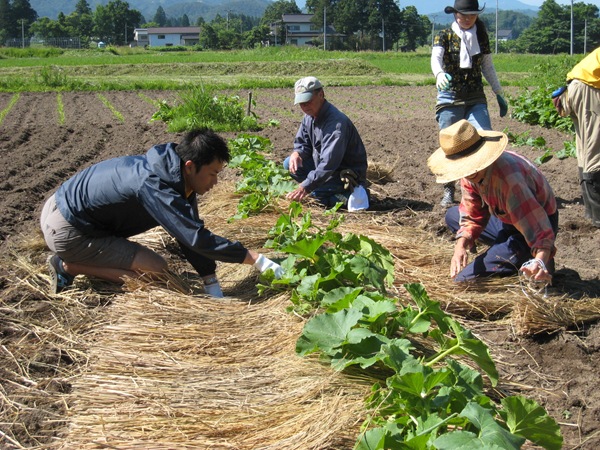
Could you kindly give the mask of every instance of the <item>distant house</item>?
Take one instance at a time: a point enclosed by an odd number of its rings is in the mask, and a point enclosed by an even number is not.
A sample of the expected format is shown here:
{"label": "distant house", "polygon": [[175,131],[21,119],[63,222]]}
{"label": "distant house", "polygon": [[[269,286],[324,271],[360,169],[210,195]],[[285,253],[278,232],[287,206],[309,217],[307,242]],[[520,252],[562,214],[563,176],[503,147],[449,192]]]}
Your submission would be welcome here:
{"label": "distant house", "polygon": [[513,34],[512,30],[508,29],[499,29],[497,33],[497,38],[499,42],[501,41],[505,41],[512,40],[513,38]]}
{"label": "distant house", "polygon": [[140,46],[144,47],[148,45],[149,42],[148,37],[148,29],[146,28],[135,28],[134,30],[134,34],[132,46]]}
{"label": "distant house", "polygon": [[[272,39],[271,43],[278,45],[312,46],[316,44],[316,41],[323,41],[323,27],[315,25],[312,21],[314,14],[282,14],[282,20],[270,25]],[[334,36],[339,37],[340,35],[336,33],[333,27],[327,25],[326,36]]]}
{"label": "distant house", "polygon": [[136,28],[134,31],[134,41],[137,46],[152,46],[156,47],[173,46],[191,46],[199,43],[200,27],[158,27],[156,28]]}

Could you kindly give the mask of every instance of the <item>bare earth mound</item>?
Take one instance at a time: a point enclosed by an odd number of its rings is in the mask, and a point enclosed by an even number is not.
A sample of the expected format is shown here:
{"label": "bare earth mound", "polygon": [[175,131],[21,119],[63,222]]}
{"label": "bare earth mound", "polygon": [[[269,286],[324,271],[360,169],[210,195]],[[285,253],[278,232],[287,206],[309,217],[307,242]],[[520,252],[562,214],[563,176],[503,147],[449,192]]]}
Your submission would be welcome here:
{"label": "bare earth mound", "polygon": [[[240,293],[254,286],[229,286],[231,295],[242,299],[220,306],[202,299],[203,313],[193,310],[196,299],[181,297],[174,304],[158,290],[144,300],[127,292],[118,294],[100,285],[84,286],[77,299],[48,299],[43,275],[31,277],[31,272],[42,271],[46,254],[37,232],[39,211],[44,201],[68,176],[91,164],[114,156],[142,153],[153,144],[178,140],[163,124],[148,122],[156,108],[149,100],[174,99],[171,92],[116,92],[103,94],[124,117],[121,122],[94,93],[64,93],[61,100],[65,118],[61,125],[56,93],[23,93],[0,124],[0,243],[1,247],[0,362],[1,391],[0,446],[6,448],[75,448],[102,448],[103,443],[121,448],[169,448],[162,435],[174,425],[187,440],[176,441],[176,448],[256,448],[267,442],[275,448],[299,448],[320,431],[310,425],[320,412],[331,433],[310,448],[350,448],[356,434],[341,431],[359,425],[363,386],[330,380],[330,370],[306,361],[291,371],[282,370],[293,358],[294,337],[300,325],[285,314],[285,300],[273,299],[249,307]],[[542,328],[524,333],[524,307],[536,310],[524,300],[514,281],[481,289],[461,290],[446,276],[453,243],[443,226],[443,210],[438,206],[442,190],[427,169],[426,159],[437,146],[437,126],[434,119],[434,87],[352,87],[326,89],[326,97],[350,116],[361,133],[374,168],[391,174],[373,182],[373,211],[348,217],[346,225],[382,241],[398,257],[398,293],[403,282],[422,281],[430,295],[469,320],[469,325],[490,347],[507,390],[518,391],[539,401],[561,425],[566,448],[597,449],[600,445],[600,395],[596,389],[600,331],[596,323],[600,290],[600,231],[584,220],[575,159],[553,159],[541,167],[558,196],[560,212],[556,278],[549,303],[537,305],[537,323],[551,315],[569,325],[548,334]],[[275,148],[272,158],[280,162],[289,152],[301,115],[288,90],[271,89],[255,91],[256,112],[263,122],[276,118],[281,124],[256,133],[271,139]],[[494,129],[543,136],[549,146],[558,151],[568,137],[558,132],[522,124],[509,118],[499,119],[496,104],[490,105]],[[189,384],[187,394],[144,426],[124,420],[125,415],[149,418],[148,404],[158,404],[174,392],[170,382],[179,378]],[[263,244],[254,235],[215,216],[207,222],[214,230],[253,246]],[[254,344],[240,340],[225,318],[229,314],[248,314],[248,328],[257,338]],[[289,417],[267,400],[270,396],[306,406],[299,418]],[[213,411],[196,411],[190,399],[203,395],[215,406]],[[161,348],[137,346],[129,333],[145,336]],[[346,411],[357,409],[357,419],[342,415],[328,423],[330,411]],[[219,191],[208,197],[201,213],[209,214]],[[247,348],[252,346],[264,359],[241,358]],[[13,95],[1,93],[0,112],[7,108]],[[540,155],[530,148],[514,149],[532,159]],[[292,377],[290,385],[272,378],[283,372]],[[227,403],[227,398],[240,399],[245,389],[248,404]],[[194,422],[202,414],[212,414],[216,422]],[[99,404],[98,397],[110,392],[111,404]],[[267,336],[276,334],[281,320],[281,339],[269,340]],[[237,390],[218,382],[226,379],[236,382]],[[255,324],[252,320],[262,306],[264,316]],[[132,379],[149,381],[145,386],[131,384]],[[331,401],[329,410],[314,400]],[[191,339],[182,348],[179,334]],[[227,354],[240,357],[236,367]],[[233,276],[224,268],[223,281]],[[99,425],[98,416],[111,421]],[[236,175],[230,171],[224,178],[231,180]],[[469,306],[476,299],[479,311]],[[315,383],[308,391],[303,383]],[[270,357],[283,367],[273,366]]]}

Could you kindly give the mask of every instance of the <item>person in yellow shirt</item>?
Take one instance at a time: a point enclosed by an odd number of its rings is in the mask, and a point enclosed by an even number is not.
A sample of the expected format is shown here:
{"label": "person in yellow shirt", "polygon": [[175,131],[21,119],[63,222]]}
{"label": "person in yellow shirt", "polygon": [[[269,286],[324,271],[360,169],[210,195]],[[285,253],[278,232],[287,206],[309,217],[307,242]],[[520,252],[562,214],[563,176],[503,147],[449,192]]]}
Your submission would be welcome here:
{"label": "person in yellow shirt", "polygon": [[573,120],[576,134],[576,149],[580,184],[585,208],[585,217],[591,219],[594,226],[600,227],[600,46],[573,67],[567,75],[567,87],[559,89],[553,94],[553,102],[560,115],[564,117],[570,116]]}

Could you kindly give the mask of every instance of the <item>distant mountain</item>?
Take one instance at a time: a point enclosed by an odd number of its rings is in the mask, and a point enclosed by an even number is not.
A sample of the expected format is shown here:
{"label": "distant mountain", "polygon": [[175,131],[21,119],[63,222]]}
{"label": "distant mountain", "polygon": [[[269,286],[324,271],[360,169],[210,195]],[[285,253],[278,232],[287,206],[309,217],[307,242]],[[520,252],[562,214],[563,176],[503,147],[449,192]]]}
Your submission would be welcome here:
{"label": "distant mountain", "polygon": [[[238,14],[255,17],[262,17],[266,8],[273,2],[269,0],[200,0],[194,1],[174,0],[126,0],[131,9],[135,9],[141,12],[147,22],[152,20],[159,6],[163,7],[167,17],[180,18],[184,13],[193,24],[201,16],[208,21],[212,20],[216,15],[226,16],[228,12]],[[60,11],[67,15],[74,11],[78,0],[30,0],[31,7],[37,12],[39,17],[47,17],[56,20]],[[111,0],[86,0],[93,11],[97,5],[105,5]]]}
{"label": "distant mountain", "polygon": [[[446,14],[444,10],[446,6],[452,6],[455,0],[434,0],[423,2],[417,0],[415,1],[400,1],[400,7],[403,8],[410,6],[415,6],[420,14],[426,15],[432,20],[439,24],[451,23],[454,19],[452,14]],[[480,9],[485,5],[484,14],[496,13],[496,3],[498,3],[498,11],[506,10],[517,11],[532,16],[537,15],[539,7],[529,4],[524,3],[518,0],[489,0],[491,1],[479,0]]]}

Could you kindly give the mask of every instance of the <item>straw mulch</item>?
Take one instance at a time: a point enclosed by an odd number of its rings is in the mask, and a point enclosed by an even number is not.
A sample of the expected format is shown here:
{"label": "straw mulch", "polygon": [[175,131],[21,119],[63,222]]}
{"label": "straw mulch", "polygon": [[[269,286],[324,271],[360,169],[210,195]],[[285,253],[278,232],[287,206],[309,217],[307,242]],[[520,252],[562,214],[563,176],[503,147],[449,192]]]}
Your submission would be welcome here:
{"label": "straw mulch", "polygon": [[[167,256],[174,274],[160,281],[129,280],[121,290],[78,276],[75,289],[61,296],[47,297],[44,308],[52,308],[57,321],[35,331],[45,339],[53,339],[78,362],[77,369],[64,375],[73,388],[61,398],[68,419],[64,436],[55,440],[54,448],[69,449],[115,448],[124,449],[335,449],[352,448],[365,415],[363,400],[374,380],[337,372],[313,358],[301,358],[295,355],[295,344],[305,320],[285,311],[289,303],[288,294],[256,295],[257,270],[245,265],[219,264],[218,274],[227,299],[215,300],[203,295],[201,284],[179,254],[173,240],[160,230],[153,230],[137,239]],[[571,299],[559,292],[550,291],[547,298],[520,285],[517,277],[469,285],[453,284],[446,275],[453,244],[418,227],[399,226],[391,216],[367,212],[348,216],[340,231],[366,234],[390,250],[396,259],[395,283],[389,293],[404,303],[409,302],[403,283],[423,282],[430,297],[441,302],[447,311],[467,319],[511,324],[519,334],[533,334],[575,327],[600,318],[600,304],[597,299]],[[219,184],[200,209],[208,227],[216,233],[242,241],[247,247],[263,251],[267,231],[287,205],[284,200],[272,210],[242,221],[228,222],[238,203],[229,184]],[[27,267],[28,259],[19,255],[17,262],[31,274],[15,282],[24,291],[35,291],[38,295],[46,289],[45,268],[40,265]],[[319,208],[311,208],[314,223],[323,225],[329,221]]]}
{"label": "straw mulch", "polygon": [[68,435],[60,448],[117,448],[162,449],[169,448],[304,449],[349,448],[356,437],[362,413],[362,399],[369,385],[366,381],[344,377],[316,361],[297,357],[293,349],[303,323],[285,312],[286,296],[278,296],[257,304],[248,304],[234,300],[213,300],[200,296],[176,295],[161,288],[124,294],[114,301],[104,324],[91,337],[88,371],[74,382],[70,410],[71,422]]}

